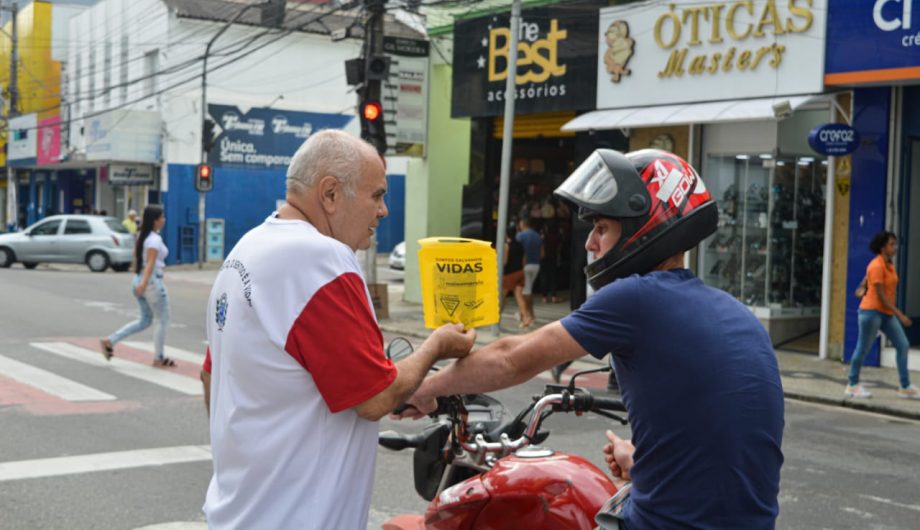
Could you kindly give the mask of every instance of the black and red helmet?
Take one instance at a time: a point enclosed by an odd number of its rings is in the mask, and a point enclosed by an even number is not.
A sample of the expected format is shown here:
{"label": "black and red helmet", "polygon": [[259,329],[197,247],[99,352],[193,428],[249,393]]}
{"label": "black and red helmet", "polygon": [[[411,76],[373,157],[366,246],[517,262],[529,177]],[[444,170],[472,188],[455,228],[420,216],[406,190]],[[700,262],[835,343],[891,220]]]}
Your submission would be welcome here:
{"label": "black and red helmet", "polygon": [[575,205],[581,218],[604,217],[616,219],[622,223],[622,236],[614,247],[584,269],[590,284],[595,290],[617,279],[634,274],[645,274],[669,257],[692,248],[717,229],[718,209],[698,173],[684,160],[678,156],[661,150],[647,149],[624,154],[610,149],[597,149],[555,190],[555,194]]}

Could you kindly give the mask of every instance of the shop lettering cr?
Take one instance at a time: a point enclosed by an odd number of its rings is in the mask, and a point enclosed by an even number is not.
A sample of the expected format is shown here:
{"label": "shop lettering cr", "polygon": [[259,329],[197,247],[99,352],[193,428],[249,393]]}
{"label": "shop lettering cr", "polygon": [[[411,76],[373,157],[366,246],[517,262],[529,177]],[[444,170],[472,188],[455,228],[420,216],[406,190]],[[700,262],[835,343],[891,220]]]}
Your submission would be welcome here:
{"label": "shop lettering cr", "polygon": [[[907,30],[911,29],[911,9],[913,0],[876,0],[873,9],[873,21],[878,28],[883,31],[894,31],[900,29]],[[901,16],[887,19],[883,11],[888,3],[901,4]]]}

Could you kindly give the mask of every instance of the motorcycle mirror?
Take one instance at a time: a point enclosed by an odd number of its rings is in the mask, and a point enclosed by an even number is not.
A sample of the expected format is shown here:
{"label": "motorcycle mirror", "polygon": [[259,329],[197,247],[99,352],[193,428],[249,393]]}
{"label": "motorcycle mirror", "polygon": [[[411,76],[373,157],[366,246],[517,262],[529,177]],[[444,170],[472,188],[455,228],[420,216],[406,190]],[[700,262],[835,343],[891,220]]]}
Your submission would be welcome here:
{"label": "motorcycle mirror", "polygon": [[593,373],[603,373],[612,371],[609,365],[600,368],[582,371],[575,373],[571,378],[568,386],[570,391],[574,391],[575,387],[575,380],[580,376]]}
{"label": "motorcycle mirror", "polygon": [[386,354],[389,359],[393,361],[398,361],[409,356],[413,351],[414,349],[409,340],[403,337],[397,337],[391,340],[386,349]]}

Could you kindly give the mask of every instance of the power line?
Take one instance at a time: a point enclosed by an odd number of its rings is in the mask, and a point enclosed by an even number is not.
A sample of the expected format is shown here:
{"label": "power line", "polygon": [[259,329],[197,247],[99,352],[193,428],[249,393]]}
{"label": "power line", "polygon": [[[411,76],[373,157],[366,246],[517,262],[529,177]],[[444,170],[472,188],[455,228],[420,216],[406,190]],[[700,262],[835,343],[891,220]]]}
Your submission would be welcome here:
{"label": "power line", "polygon": [[[191,76],[151,93],[103,110],[83,114],[77,118],[71,117],[60,122],[62,127],[68,126],[76,120],[92,118],[130,106],[163,94],[183,85],[199,79],[201,74]],[[297,31],[306,26],[342,10],[341,6],[325,12],[295,28],[281,31],[274,39],[263,43],[257,47],[227,60],[211,68],[208,68],[208,72],[216,71],[236,62]],[[38,126],[19,129],[22,130],[34,130],[40,128]],[[260,36],[270,33],[272,29],[258,34]],[[44,110],[50,110],[61,107],[59,105]]]}

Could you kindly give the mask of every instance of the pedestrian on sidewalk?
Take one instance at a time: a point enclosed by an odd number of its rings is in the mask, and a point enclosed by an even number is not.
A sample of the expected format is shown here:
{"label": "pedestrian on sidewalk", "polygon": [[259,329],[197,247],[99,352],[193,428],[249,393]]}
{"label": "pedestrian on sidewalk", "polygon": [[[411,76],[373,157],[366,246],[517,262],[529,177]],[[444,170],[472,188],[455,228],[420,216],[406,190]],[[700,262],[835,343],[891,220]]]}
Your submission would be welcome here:
{"label": "pedestrian on sidewalk", "polygon": [[135,235],[137,234],[137,211],[133,209],[130,209],[127,214],[126,218],[122,221],[122,225],[127,229],[130,234]]}
{"label": "pedestrian on sidewalk", "polygon": [[875,235],[868,246],[876,256],[867,266],[865,291],[858,309],[858,335],[856,347],[853,354],[845,393],[846,397],[861,398],[869,398],[872,394],[859,383],[860,370],[873,342],[880,331],[892,342],[896,350],[896,360],[900,386],[895,395],[902,398],[920,399],[920,388],[911,384],[907,364],[909,345],[904,328],[912,325],[912,320],[896,307],[896,293],[899,277],[892,260],[897,251],[897,237],[893,232],[883,231]]}
{"label": "pedestrian on sidewalk", "polygon": [[327,530],[366,529],[372,490],[380,419],[405,401],[437,360],[466,356],[473,345],[475,330],[464,331],[461,324],[448,324],[434,331],[418,350],[395,363],[387,358],[369,294],[355,252],[368,249],[381,219],[388,213],[384,199],[387,189],[384,161],[370,144],[340,130],[324,130],[315,133],[296,151],[287,172],[285,202],[265,221],[245,234],[230,252],[214,282],[207,306],[207,338],[210,351],[210,431],[214,471],[203,508],[210,530],[237,528],[311,528]]}
{"label": "pedestrian on sidewalk", "polygon": [[132,281],[132,290],[140,309],[140,318],[127,324],[110,336],[100,339],[101,350],[106,359],[110,360],[114,353],[114,345],[130,335],[138,333],[148,328],[156,316],[158,323],[154,336],[154,348],[155,356],[152,364],[157,367],[174,367],[176,362],[164,355],[164,343],[169,320],[169,302],[164,280],[165,260],[169,252],[160,234],[166,222],[165,214],[162,205],[150,204],[144,210],[141,225],[135,247],[135,275]]}
{"label": "pedestrian on sidewalk", "polygon": [[558,275],[561,262],[561,249],[562,235],[554,218],[550,217],[544,223],[541,233],[543,244],[543,256],[541,260],[539,272],[543,303],[549,302],[558,303],[557,291]]}
{"label": "pedestrian on sidewalk", "polygon": [[520,327],[526,329],[534,323],[533,294],[534,283],[540,271],[540,262],[543,256],[543,246],[541,237],[533,228],[530,218],[524,217],[519,222],[520,232],[514,237],[523,247],[525,256],[523,297],[525,305],[522,309],[522,320]]}
{"label": "pedestrian on sidewalk", "polygon": [[523,312],[526,305],[523,295],[524,281],[524,251],[522,245],[515,239],[516,229],[514,222],[508,226],[504,251],[504,264],[502,280],[503,286],[503,292],[500,305],[500,314],[503,312],[508,295],[513,295],[518,307],[518,321],[523,323]]}

